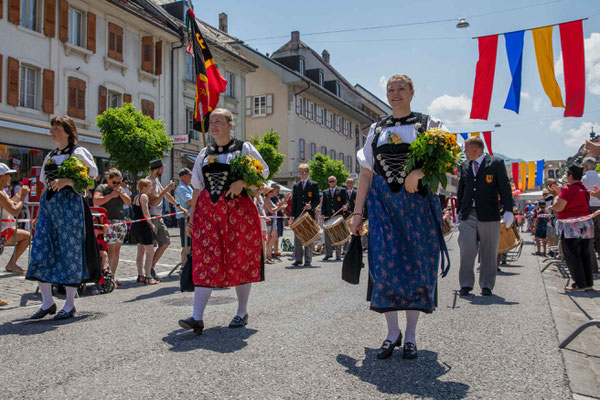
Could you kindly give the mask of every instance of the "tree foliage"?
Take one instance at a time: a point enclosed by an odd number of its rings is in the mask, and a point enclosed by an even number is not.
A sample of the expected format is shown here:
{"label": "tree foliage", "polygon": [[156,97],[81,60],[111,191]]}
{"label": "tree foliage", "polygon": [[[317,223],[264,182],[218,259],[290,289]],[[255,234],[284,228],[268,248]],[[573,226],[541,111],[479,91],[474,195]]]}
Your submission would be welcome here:
{"label": "tree foliage", "polygon": [[312,161],[309,162],[310,170],[310,178],[314,181],[318,183],[320,189],[324,190],[329,187],[328,180],[329,176],[336,176],[339,185],[346,181],[350,174],[345,168],[343,161],[337,160],[331,160],[329,156],[317,153]]}
{"label": "tree foliage", "polygon": [[279,172],[285,158],[285,154],[278,152],[280,141],[279,133],[273,130],[270,130],[263,135],[254,137],[249,140],[257,149],[260,154],[269,167],[269,175],[267,179],[271,179],[278,172]]}
{"label": "tree foliage", "polygon": [[149,162],[154,159],[163,158],[164,152],[171,150],[172,143],[167,134],[163,120],[155,120],[142,114],[131,103],[127,103],[121,108],[111,108],[97,117],[96,124],[102,132],[102,143],[120,171],[128,171],[135,181],[139,172],[147,172],[149,168]]}

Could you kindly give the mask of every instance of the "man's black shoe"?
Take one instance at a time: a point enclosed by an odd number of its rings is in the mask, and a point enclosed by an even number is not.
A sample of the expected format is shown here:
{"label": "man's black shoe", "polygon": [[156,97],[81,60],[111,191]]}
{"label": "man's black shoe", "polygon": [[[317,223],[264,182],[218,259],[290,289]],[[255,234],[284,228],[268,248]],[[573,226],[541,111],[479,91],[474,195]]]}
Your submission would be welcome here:
{"label": "man's black shoe", "polygon": [[306,267],[310,267],[312,265],[308,262],[307,262],[303,265]]}
{"label": "man's black shoe", "polygon": [[303,263],[300,261],[296,261],[292,263],[292,266],[299,266]]}
{"label": "man's black shoe", "polygon": [[326,261],[330,259],[332,257],[328,256],[325,256],[322,260],[322,261]]}
{"label": "man's black shoe", "polygon": [[493,294],[491,289],[487,288],[482,288],[481,293],[484,296],[491,296]]}
{"label": "man's black shoe", "polygon": [[470,287],[461,287],[459,294],[462,296],[465,296],[470,295],[470,291],[473,289]]}

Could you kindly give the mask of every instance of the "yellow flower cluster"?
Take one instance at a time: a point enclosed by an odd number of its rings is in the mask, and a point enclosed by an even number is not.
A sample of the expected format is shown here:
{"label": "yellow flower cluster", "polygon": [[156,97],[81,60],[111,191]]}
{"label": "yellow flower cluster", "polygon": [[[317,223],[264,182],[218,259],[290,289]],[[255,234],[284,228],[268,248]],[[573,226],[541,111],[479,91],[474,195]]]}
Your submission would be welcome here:
{"label": "yellow flower cluster", "polygon": [[448,150],[452,152],[455,157],[458,157],[461,151],[461,150],[457,143],[457,138],[455,134],[450,133],[446,132],[439,128],[432,128],[425,133],[425,137],[429,144],[442,145]]}
{"label": "yellow flower cluster", "polygon": [[388,143],[394,144],[396,144],[394,145],[403,143],[399,135],[395,133],[393,134],[391,134],[388,139]]}

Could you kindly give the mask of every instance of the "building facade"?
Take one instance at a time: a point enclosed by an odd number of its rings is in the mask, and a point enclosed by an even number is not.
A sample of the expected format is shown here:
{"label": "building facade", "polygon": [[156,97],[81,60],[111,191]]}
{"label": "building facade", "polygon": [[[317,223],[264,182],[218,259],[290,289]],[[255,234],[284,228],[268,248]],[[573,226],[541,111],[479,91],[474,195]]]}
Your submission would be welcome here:
{"label": "building facade", "polygon": [[153,118],[161,118],[169,127],[170,121],[170,64],[168,58],[169,48],[181,41],[176,25],[155,6],[141,7],[138,2],[122,0],[106,1],[76,0],[24,0],[0,2],[0,37],[13,39],[4,40],[0,56],[0,161],[19,168],[20,175],[27,176],[31,167],[41,166],[44,155],[55,146],[49,135],[49,121],[56,114],[67,114],[73,118],[77,126],[81,145],[89,149],[98,162],[100,169],[105,169],[108,156],[101,144],[101,134],[95,124],[96,117],[110,107],[120,107],[127,101]]}

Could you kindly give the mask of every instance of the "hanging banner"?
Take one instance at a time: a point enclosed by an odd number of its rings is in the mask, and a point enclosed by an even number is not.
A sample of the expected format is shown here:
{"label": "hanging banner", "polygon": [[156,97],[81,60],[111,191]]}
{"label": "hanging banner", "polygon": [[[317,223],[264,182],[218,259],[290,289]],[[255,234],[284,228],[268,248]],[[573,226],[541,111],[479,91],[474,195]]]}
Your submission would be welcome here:
{"label": "hanging banner", "polygon": [[524,36],[524,31],[518,31],[504,34],[507,54],[512,80],[504,107],[506,109],[512,110],[518,114],[520,105],[521,81],[522,64]]}
{"label": "hanging banner", "polygon": [[461,137],[465,140],[467,140],[469,136],[469,133],[460,133]]}
{"label": "hanging banner", "polygon": [[528,167],[529,171],[528,172],[527,189],[529,190],[533,190],[535,185],[536,175],[536,163],[532,161],[528,163]]}
{"label": "hanging banner", "polygon": [[520,176],[521,180],[520,184],[520,188],[523,192],[526,190],[527,174],[527,164],[526,162],[522,162],[518,165],[520,165]]}
{"label": "hanging banner", "polygon": [[487,120],[489,114],[495,70],[497,51],[498,35],[478,37],[479,53],[479,59],[477,63],[475,80],[470,117],[472,119],[480,119]]}
{"label": "hanging banner", "polygon": [[512,171],[513,183],[517,188],[519,185],[519,163],[513,162],[512,165]]}
{"label": "hanging banner", "polygon": [[485,131],[487,132],[482,132],[485,144],[486,144],[488,151],[489,154],[493,156],[493,154],[491,142],[491,131]]}
{"label": "hanging banner", "polygon": [[480,132],[474,132],[470,133],[471,138],[472,137],[476,137],[474,136],[478,137],[480,136]]}
{"label": "hanging banner", "polygon": [[581,117],[583,114],[585,99],[585,62],[584,39],[582,24],[582,20],[559,24],[562,52],[563,50],[563,64],[565,87],[565,104],[566,102],[564,117]]}
{"label": "hanging banner", "polygon": [[536,177],[535,184],[538,185],[543,185],[544,181],[544,160],[541,160],[536,162]]}
{"label": "hanging banner", "polygon": [[553,27],[549,26],[532,30],[538,69],[542,85],[546,94],[550,100],[553,107],[565,107],[563,101],[561,92],[555,77],[552,37]]}

